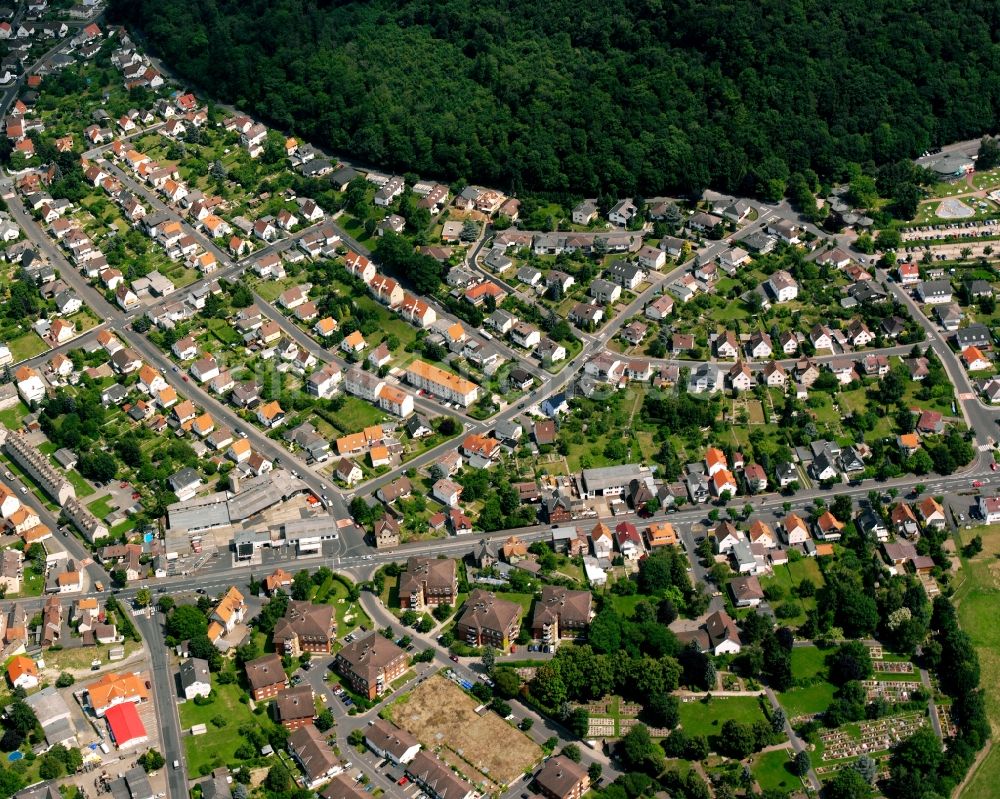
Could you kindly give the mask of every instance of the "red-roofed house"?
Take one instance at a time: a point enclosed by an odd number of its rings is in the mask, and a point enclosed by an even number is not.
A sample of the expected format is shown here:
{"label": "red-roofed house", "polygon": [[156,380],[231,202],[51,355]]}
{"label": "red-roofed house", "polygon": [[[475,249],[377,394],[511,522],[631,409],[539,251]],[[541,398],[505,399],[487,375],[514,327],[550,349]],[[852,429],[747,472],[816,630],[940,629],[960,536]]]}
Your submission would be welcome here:
{"label": "red-roofed house", "polygon": [[625,560],[636,560],[644,553],[644,549],[641,538],[635,526],[628,522],[622,522],[616,526],[614,537],[619,550]]}
{"label": "red-roofed house", "polygon": [[134,703],[122,703],[108,709],[105,716],[113,740],[119,750],[135,747],[148,742],[148,735]]}
{"label": "red-roofed house", "polygon": [[720,449],[713,447],[706,449],[705,462],[709,478],[719,471],[728,469],[728,462],[724,453]]}
{"label": "red-roofed house", "polygon": [[943,417],[940,412],[932,411],[923,411],[917,421],[916,428],[918,432],[928,434],[938,434],[942,432],[944,428]]}

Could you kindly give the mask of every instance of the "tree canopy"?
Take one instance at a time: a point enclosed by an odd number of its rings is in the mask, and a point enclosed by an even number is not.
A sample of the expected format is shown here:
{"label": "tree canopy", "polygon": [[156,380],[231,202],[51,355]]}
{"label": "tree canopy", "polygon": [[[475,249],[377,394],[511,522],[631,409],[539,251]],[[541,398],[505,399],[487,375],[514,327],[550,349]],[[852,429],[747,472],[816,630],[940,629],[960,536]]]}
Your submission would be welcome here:
{"label": "tree canopy", "polygon": [[790,176],[812,170],[820,176],[845,177],[848,163],[894,164],[936,144],[980,135],[996,127],[1000,96],[998,70],[1000,10],[995,4],[898,0],[847,0],[834,4],[708,0],[587,2],[510,0],[502,5],[456,0],[114,0],[114,17],[141,26],[151,43],[186,80],[277,125],[378,167],[488,182],[505,188],[616,194],[697,191],[708,185],[780,197],[787,189],[804,199],[803,184]]}

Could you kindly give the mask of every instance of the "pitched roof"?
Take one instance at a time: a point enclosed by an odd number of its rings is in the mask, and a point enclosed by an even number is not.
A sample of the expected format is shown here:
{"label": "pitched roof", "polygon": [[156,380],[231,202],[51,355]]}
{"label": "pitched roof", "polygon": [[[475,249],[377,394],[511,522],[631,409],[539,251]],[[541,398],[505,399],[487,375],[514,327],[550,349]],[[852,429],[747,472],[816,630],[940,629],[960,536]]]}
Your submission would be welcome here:
{"label": "pitched roof", "polygon": [[280,655],[272,653],[260,657],[245,664],[246,676],[251,688],[255,690],[279,683],[284,683],[286,676],[282,666]]}
{"label": "pitched roof", "polygon": [[469,595],[457,622],[466,626],[482,630],[506,631],[521,615],[523,607],[518,603],[498,598],[495,594],[479,589],[474,589]]}
{"label": "pitched roof", "polygon": [[392,754],[397,760],[414,746],[419,746],[417,739],[407,731],[398,727],[391,722],[381,718],[377,718],[365,729],[365,736],[367,740],[371,741],[374,747],[380,750]]}
{"label": "pitched roof", "polygon": [[130,701],[134,698],[141,700],[148,699],[149,695],[143,680],[137,674],[121,674],[110,672],[86,687],[91,706],[97,708],[106,707],[116,700],[123,700]]}
{"label": "pitched roof", "polygon": [[548,760],[536,776],[536,781],[546,795],[558,797],[566,797],[571,795],[576,787],[587,778],[587,769],[564,755],[559,755]]}
{"label": "pitched roof", "polygon": [[346,662],[354,673],[364,677],[370,682],[374,681],[378,674],[399,658],[406,655],[404,650],[378,633],[373,633],[365,638],[351,642],[342,648],[338,653],[338,657]]}
{"label": "pitched roof", "polygon": [[275,704],[275,708],[277,719],[280,723],[305,719],[312,719],[315,714],[315,705],[313,691],[309,685],[300,685],[288,689],[277,697]]}

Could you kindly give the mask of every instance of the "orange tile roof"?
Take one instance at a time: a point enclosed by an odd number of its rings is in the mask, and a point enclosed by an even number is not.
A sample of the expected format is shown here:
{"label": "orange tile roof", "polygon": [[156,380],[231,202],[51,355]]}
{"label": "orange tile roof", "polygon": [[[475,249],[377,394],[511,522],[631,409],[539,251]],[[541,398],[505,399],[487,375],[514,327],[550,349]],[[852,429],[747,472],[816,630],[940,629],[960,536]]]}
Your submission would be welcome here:
{"label": "orange tile roof", "polygon": [[752,522],[749,528],[749,538],[751,542],[755,542],[766,536],[771,538],[773,541],[774,537],[773,532],[769,525],[758,519]]}
{"label": "orange tile roof", "polygon": [[25,675],[31,675],[37,678],[39,673],[36,662],[27,656],[19,655],[13,658],[8,665],[7,674],[12,684],[21,677]]}
{"label": "orange tile roof", "polygon": [[724,453],[719,448],[711,447],[706,450],[705,457],[705,461],[710,470],[713,465],[720,465],[724,468],[728,468],[728,462]]}
{"label": "orange tile roof", "polygon": [[783,524],[786,531],[791,532],[798,528],[808,529],[804,521],[796,513],[790,513],[784,517]]}
{"label": "orange tile roof", "polygon": [[453,374],[442,369],[417,359],[408,366],[408,372],[428,382],[447,387],[459,394],[465,395],[478,389],[478,386],[470,381]]}
{"label": "orange tile roof", "polygon": [[734,477],[728,469],[722,468],[715,473],[712,477],[712,480],[717,490],[721,491],[725,490],[729,490],[729,486],[735,486],[736,482]]}
{"label": "orange tile roof", "polygon": [[271,401],[262,407],[260,411],[261,415],[266,419],[270,420],[283,411],[278,401]]}
{"label": "orange tile roof", "polygon": [[337,322],[331,317],[325,317],[317,322],[315,326],[318,331],[322,334],[329,334],[333,332],[337,329]]}
{"label": "orange tile roof", "polygon": [[36,542],[46,539],[52,535],[51,531],[45,524],[38,524],[21,533],[22,538],[27,545]]}
{"label": "orange tile roof", "polygon": [[112,672],[86,687],[91,706],[97,708],[107,707],[117,700],[132,701],[133,699],[146,700],[149,696],[144,680],[135,674],[119,674]]}
{"label": "orange tile roof", "polygon": [[650,525],[647,529],[647,538],[650,546],[656,546],[677,545],[677,540],[676,533],[671,523],[666,522]]}
{"label": "orange tile roof", "polygon": [[832,529],[843,530],[845,525],[841,522],[828,510],[821,515],[817,521],[817,524],[821,530],[830,530]]}
{"label": "orange tile roof", "polygon": [[221,637],[225,630],[218,622],[213,620],[209,624],[207,630],[207,637],[214,643]]}
{"label": "orange tile roof", "polygon": [[244,597],[235,586],[229,588],[226,593],[215,608],[214,611],[227,625],[230,620],[242,607],[244,603]]}

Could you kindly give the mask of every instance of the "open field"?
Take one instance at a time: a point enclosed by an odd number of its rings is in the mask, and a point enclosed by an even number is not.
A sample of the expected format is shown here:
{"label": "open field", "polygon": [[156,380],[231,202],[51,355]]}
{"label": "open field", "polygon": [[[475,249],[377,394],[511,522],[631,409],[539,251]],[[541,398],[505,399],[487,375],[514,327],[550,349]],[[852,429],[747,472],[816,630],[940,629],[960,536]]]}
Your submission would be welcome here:
{"label": "open field", "polygon": [[0,413],[0,422],[7,428],[13,430],[20,429],[23,417],[29,413],[29,408],[19,401],[16,405],[1,412]]}
{"label": "open field", "polygon": [[[201,774],[202,765],[209,765],[214,768],[217,763],[229,764],[239,762],[234,753],[246,740],[238,733],[238,729],[245,724],[261,724],[247,706],[239,701],[240,689],[236,684],[223,685],[215,684],[214,688],[216,693],[216,699],[208,705],[198,706],[192,700],[178,705],[181,726],[185,731],[194,725],[205,724],[208,730],[204,735],[194,736],[187,735],[183,736],[189,774],[195,776]],[[222,727],[216,727],[210,720],[218,717],[225,719],[227,723]]]}
{"label": "open field", "polygon": [[751,723],[758,720],[763,720],[764,716],[757,697],[713,697],[708,703],[698,699],[681,703],[679,710],[681,727],[689,735],[700,735],[709,736],[718,734],[724,722],[731,719],[744,723]]}
{"label": "open field", "polygon": [[826,662],[827,652],[816,647],[796,647],[791,651],[792,674],[795,679],[800,680],[809,679],[825,675],[827,671]]}
{"label": "open field", "polygon": [[[995,739],[1000,729],[1000,630],[995,623],[997,603],[1000,599],[1000,526],[996,525],[962,532],[962,538],[967,541],[974,535],[982,535],[983,551],[972,559],[963,559],[963,580],[954,596],[962,629],[971,636],[979,657],[987,711]],[[995,797],[1000,779],[1000,752],[995,744],[971,778],[962,794],[962,799],[985,799]]]}
{"label": "open field", "polygon": [[480,716],[475,713],[477,702],[456,685],[442,676],[435,675],[420,685],[410,694],[392,706],[390,710],[393,721],[410,732],[430,750],[444,743],[480,771],[501,783],[509,784],[541,759],[542,749],[522,733],[490,711]]}
{"label": "open field", "polygon": [[798,606],[800,610],[798,615],[785,619],[783,622],[793,627],[803,624],[806,619],[806,611],[815,608],[815,596],[801,597],[795,596],[795,589],[806,578],[818,588],[824,584],[824,579],[817,560],[812,558],[804,558],[797,561],[790,561],[786,564],[777,566],[774,570],[772,575],[760,578],[762,586],[775,585],[780,586],[784,591],[784,598],[780,603],[791,602]]}
{"label": "open field", "polygon": [[109,653],[112,648],[124,647],[126,659],[142,647],[141,643],[127,639],[123,644],[102,644],[92,647],[80,647],[47,652],[45,659],[47,668],[54,671],[85,671],[90,668],[92,661],[99,660],[103,663],[109,663]]}
{"label": "open field", "polygon": [[13,358],[14,363],[31,358],[42,353],[48,348],[44,341],[37,335],[33,332],[29,332],[19,337],[11,340],[7,342]]}
{"label": "open field", "polygon": [[836,689],[830,682],[822,681],[809,686],[792,688],[778,695],[779,702],[790,720],[806,715],[811,715],[825,711],[832,701]]}
{"label": "open field", "polygon": [[778,790],[787,791],[794,790],[800,787],[801,781],[791,773],[789,768],[791,761],[789,749],[782,749],[768,752],[754,757],[751,768],[755,778],[763,790]]}

